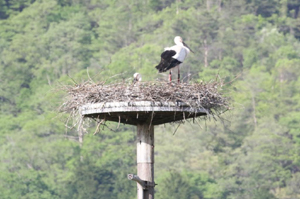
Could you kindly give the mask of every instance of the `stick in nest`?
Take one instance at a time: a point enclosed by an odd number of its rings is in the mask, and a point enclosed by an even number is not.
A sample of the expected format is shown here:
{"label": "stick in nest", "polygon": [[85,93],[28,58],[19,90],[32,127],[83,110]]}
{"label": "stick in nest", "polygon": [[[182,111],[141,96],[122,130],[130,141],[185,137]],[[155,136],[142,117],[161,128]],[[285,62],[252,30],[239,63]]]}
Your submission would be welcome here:
{"label": "stick in nest", "polygon": [[[105,123],[105,120],[103,118],[98,124],[95,131],[93,135],[95,135],[97,133],[100,126],[104,121]],[[100,131],[100,130],[99,129],[99,131]]]}

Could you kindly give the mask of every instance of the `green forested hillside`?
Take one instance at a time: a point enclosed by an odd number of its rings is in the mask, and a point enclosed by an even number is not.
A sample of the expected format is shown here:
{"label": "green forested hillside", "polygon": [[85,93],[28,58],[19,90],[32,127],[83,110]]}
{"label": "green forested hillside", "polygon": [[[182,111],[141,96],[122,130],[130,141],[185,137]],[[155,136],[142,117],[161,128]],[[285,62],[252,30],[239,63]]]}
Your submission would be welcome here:
{"label": "green forested hillside", "polygon": [[[136,173],[135,140],[136,128],[126,125],[115,131],[105,129],[93,136],[95,126],[91,123],[89,134],[85,134],[83,145],[79,144],[76,129],[67,129],[64,124],[65,116],[56,114],[65,94],[57,89],[62,84],[73,84],[71,77],[77,82],[88,80],[88,74],[96,82],[117,74],[117,78],[131,78],[134,72],[140,72],[144,81],[162,80],[167,79],[167,74],[158,74],[154,67],[160,60],[160,54],[164,47],[173,45],[173,36],[180,35],[196,53],[190,55],[182,67],[182,76],[187,81],[201,82],[215,79],[217,74],[227,83],[223,92],[232,98],[234,109],[223,116],[223,120],[181,125],[174,136],[174,125],[157,126],[156,131],[155,162],[156,198],[193,199],[300,199],[300,123],[300,2],[295,0],[113,0],[0,0],[0,198],[6,199],[77,198],[136,198],[136,184],[127,180],[126,173]],[[116,129],[117,124],[111,123],[110,128]]]}

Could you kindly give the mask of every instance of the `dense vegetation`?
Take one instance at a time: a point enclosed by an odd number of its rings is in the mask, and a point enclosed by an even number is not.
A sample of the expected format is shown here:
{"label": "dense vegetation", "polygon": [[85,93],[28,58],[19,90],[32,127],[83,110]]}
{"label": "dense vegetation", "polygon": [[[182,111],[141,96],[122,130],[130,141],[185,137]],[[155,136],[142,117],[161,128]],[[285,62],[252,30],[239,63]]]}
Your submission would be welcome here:
{"label": "dense vegetation", "polygon": [[[215,78],[217,73],[227,84],[224,92],[234,100],[234,110],[224,115],[225,120],[203,122],[199,125],[186,123],[173,135],[175,127],[169,125],[156,127],[156,154],[155,158],[156,198],[221,199],[291,199],[300,198],[300,30],[299,1],[295,0],[112,0],[0,0],[0,198],[40,198],[136,198],[136,184],[126,179],[126,173],[135,173],[135,127],[126,125],[115,131],[105,129],[95,135],[86,133],[82,147],[78,142],[77,129],[66,129],[64,125],[65,116],[57,117],[57,108],[62,102],[63,93],[56,90],[59,84],[74,84],[68,75],[78,82],[88,79],[87,71],[95,82],[117,74],[119,79],[130,78],[135,71],[141,73],[144,81],[167,79],[155,70],[154,66],[159,62],[162,48],[173,45],[173,37],[180,34],[195,52],[189,56],[182,68],[182,77],[192,74],[188,81],[208,81]],[[91,123],[90,133],[96,129]],[[116,124],[111,123],[110,127],[115,130]]]}

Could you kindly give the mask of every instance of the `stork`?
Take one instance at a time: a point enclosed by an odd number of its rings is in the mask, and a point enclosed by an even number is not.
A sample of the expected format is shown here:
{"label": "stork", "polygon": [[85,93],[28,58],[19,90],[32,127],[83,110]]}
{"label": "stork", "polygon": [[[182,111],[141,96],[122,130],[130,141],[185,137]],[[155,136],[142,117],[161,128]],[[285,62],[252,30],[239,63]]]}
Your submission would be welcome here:
{"label": "stork", "polygon": [[180,36],[176,36],[174,39],[175,45],[171,47],[166,47],[161,55],[161,60],[159,64],[155,67],[159,72],[160,73],[170,70],[169,75],[169,81],[172,81],[172,68],[178,66],[178,84],[180,81],[180,71],[179,66],[184,60],[188,54],[190,52],[194,52],[185,44]]}
{"label": "stork", "polygon": [[134,77],[133,81],[133,85],[134,84],[141,81],[142,79],[141,75],[138,73],[136,73],[132,76]]}

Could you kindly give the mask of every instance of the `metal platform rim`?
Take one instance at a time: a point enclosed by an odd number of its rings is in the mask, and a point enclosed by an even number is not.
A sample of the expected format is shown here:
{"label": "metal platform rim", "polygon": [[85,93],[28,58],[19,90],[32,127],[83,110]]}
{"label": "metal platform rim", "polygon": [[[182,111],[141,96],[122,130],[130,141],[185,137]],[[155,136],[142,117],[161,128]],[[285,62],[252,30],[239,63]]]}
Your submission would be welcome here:
{"label": "metal platform rim", "polygon": [[80,108],[81,115],[86,115],[100,113],[123,112],[146,112],[167,111],[171,111],[195,113],[203,113],[208,114],[207,110],[198,106],[195,106],[195,107],[183,102],[161,102],[155,101],[157,102],[145,101],[136,101],[134,102],[118,102],[92,103],[86,104],[81,107]]}

